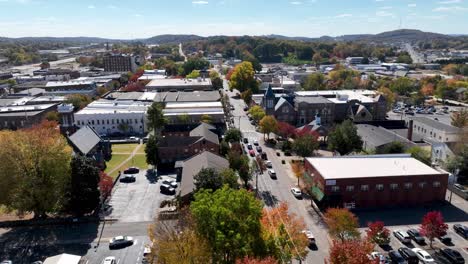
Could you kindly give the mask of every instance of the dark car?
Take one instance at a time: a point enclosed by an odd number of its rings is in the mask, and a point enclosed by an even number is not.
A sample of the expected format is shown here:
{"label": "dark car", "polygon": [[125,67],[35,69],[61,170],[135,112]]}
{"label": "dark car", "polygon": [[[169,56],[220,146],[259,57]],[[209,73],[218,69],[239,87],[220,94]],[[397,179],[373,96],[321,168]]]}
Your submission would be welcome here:
{"label": "dark car", "polygon": [[406,260],[408,264],[417,264],[419,263],[419,259],[415,253],[410,249],[406,247],[402,247],[398,249],[398,251],[402,257]]}
{"label": "dark car", "polygon": [[248,138],[243,138],[243,143],[247,143],[246,144],[248,143]]}
{"label": "dark car", "polygon": [[442,243],[447,244],[451,244],[452,242],[451,236],[450,238],[448,235],[446,235],[444,236],[438,237],[438,238]]}
{"label": "dark car", "polygon": [[169,185],[166,184],[162,184],[160,187],[160,189],[161,193],[169,195],[174,195],[175,193],[175,189]]}
{"label": "dark car", "polygon": [[133,241],[133,237],[127,236],[116,236],[118,237],[111,238],[109,241],[109,247],[110,249],[114,249],[121,248],[133,245],[134,239]]}
{"label": "dark car", "polygon": [[262,152],[261,155],[261,157],[263,160],[267,160],[268,158],[266,153],[264,152]]}
{"label": "dark car", "polygon": [[131,167],[125,170],[124,171],[123,173],[126,174],[135,174],[139,173],[139,168],[135,167]]}
{"label": "dark car", "polygon": [[425,240],[416,229],[409,229],[407,232],[411,239],[415,241],[416,243],[422,245],[420,244],[425,244]]}
{"label": "dark car", "polygon": [[244,111],[248,111],[248,107],[244,107],[243,109]]}
{"label": "dark car", "polygon": [[454,231],[466,239],[467,237],[468,239],[468,227],[464,225],[459,224],[455,224],[453,227]]}
{"label": "dark car", "polygon": [[392,263],[399,264],[404,264],[409,263],[404,259],[401,254],[397,251],[391,250],[388,255],[391,260]]}
{"label": "dark car", "polygon": [[465,262],[463,257],[458,251],[448,248],[444,248],[439,251],[439,254],[445,258],[446,259],[450,261],[450,263],[457,264],[464,264]]}
{"label": "dark car", "polygon": [[252,148],[254,147],[250,144],[247,144],[247,148],[250,150],[254,149]]}
{"label": "dark car", "polygon": [[119,180],[120,182],[127,183],[135,182],[136,181],[136,177],[133,175],[127,175],[125,174],[121,176]]}
{"label": "dark car", "polygon": [[257,146],[256,149],[258,153],[262,153],[262,147],[261,146]]}

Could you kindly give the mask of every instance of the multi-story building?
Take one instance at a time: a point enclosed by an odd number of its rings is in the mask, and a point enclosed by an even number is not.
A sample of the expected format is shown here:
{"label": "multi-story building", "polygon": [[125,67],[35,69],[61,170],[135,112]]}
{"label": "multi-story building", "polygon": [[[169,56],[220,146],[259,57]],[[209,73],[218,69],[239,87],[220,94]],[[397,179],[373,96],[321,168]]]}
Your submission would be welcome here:
{"label": "multi-story building", "polygon": [[411,117],[408,121],[408,127],[412,127],[412,133],[422,136],[423,140],[427,140],[441,142],[456,142],[462,129],[440,122],[435,120],[427,117]]}
{"label": "multi-story building", "polygon": [[8,106],[0,107],[0,129],[9,129],[14,130],[24,128],[28,128],[34,125],[41,123],[45,118],[48,113],[56,110],[58,104],[41,104],[39,105],[22,105]]}
{"label": "multi-story building", "polygon": [[307,158],[305,162],[305,174],[304,181],[311,187],[310,191],[319,207],[375,208],[403,206],[421,205],[444,201],[448,182],[448,174],[440,172],[430,167],[406,154],[392,155],[354,156]]}
{"label": "multi-story building", "polygon": [[194,91],[198,90],[200,91],[213,90],[212,84],[210,78],[199,78],[197,79],[155,79],[150,81],[145,87],[147,91],[163,92],[172,91]]}
{"label": "multi-story building", "polygon": [[297,125],[302,126],[311,122],[316,119],[317,115],[321,117],[321,125],[328,125],[332,124],[335,118],[335,104],[329,100],[321,96],[295,96],[295,109],[297,117]]}
{"label": "multi-story building", "polygon": [[104,66],[104,71],[107,72],[135,72],[138,66],[137,64],[138,60],[138,56],[125,55],[121,54],[115,55],[114,54],[110,55],[104,56],[103,60]]}

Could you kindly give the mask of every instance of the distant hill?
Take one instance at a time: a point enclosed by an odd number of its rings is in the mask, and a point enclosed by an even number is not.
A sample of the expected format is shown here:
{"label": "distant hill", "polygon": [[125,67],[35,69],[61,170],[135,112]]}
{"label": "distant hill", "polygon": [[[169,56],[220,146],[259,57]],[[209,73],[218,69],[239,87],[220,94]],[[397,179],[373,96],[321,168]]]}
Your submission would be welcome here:
{"label": "distant hill", "polygon": [[141,40],[145,43],[152,44],[170,44],[187,42],[199,40],[203,39],[205,38],[197,35],[176,35],[166,34],[164,35],[160,35],[152,37],[147,39]]}

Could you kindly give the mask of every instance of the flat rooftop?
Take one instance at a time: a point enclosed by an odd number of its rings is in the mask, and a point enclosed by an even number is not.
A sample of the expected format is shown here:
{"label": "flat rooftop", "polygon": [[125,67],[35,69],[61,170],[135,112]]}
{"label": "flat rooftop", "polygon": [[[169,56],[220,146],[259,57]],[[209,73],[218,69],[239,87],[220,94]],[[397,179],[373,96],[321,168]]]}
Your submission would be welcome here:
{"label": "flat rooftop", "polygon": [[210,86],[211,88],[211,80],[208,78],[203,79],[158,79],[152,80],[145,86],[148,88],[169,87],[173,87],[175,88],[180,87],[201,86]]}
{"label": "flat rooftop", "polygon": [[307,161],[322,175],[325,180],[357,178],[395,177],[401,177],[425,175],[437,175],[442,173],[413,158],[409,155],[401,154],[395,155],[378,155],[356,156],[333,157],[311,158],[307,158]]}
{"label": "flat rooftop", "polygon": [[449,133],[456,133],[460,132],[460,128],[454,126],[426,117],[411,117],[410,120],[414,120],[414,122],[419,122],[423,124],[431,127],[435,129],[443,131]]}

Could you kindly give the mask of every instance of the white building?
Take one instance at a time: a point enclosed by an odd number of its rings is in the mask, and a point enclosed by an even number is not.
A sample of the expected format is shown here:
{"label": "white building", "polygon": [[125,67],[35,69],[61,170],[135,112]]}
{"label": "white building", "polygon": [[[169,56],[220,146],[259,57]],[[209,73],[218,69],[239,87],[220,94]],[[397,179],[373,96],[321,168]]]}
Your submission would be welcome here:
{"label": "white building", "polygon": [[197,79],[154,79],[149,82],[146,86],[147,91],[157,91],[159,92],[168,91],[201,90],[212,90],[212,86],[210,78],[199,78]]}
{"label": "white building", "polygon": [[413,133],[417,134],[423,137],[423,139],[431,141],[444,142],[457,142],[460,131],[460,128],[455,127],[432,119],[425,117],[412,117],[408,122],[409,127],[412,122]]}

